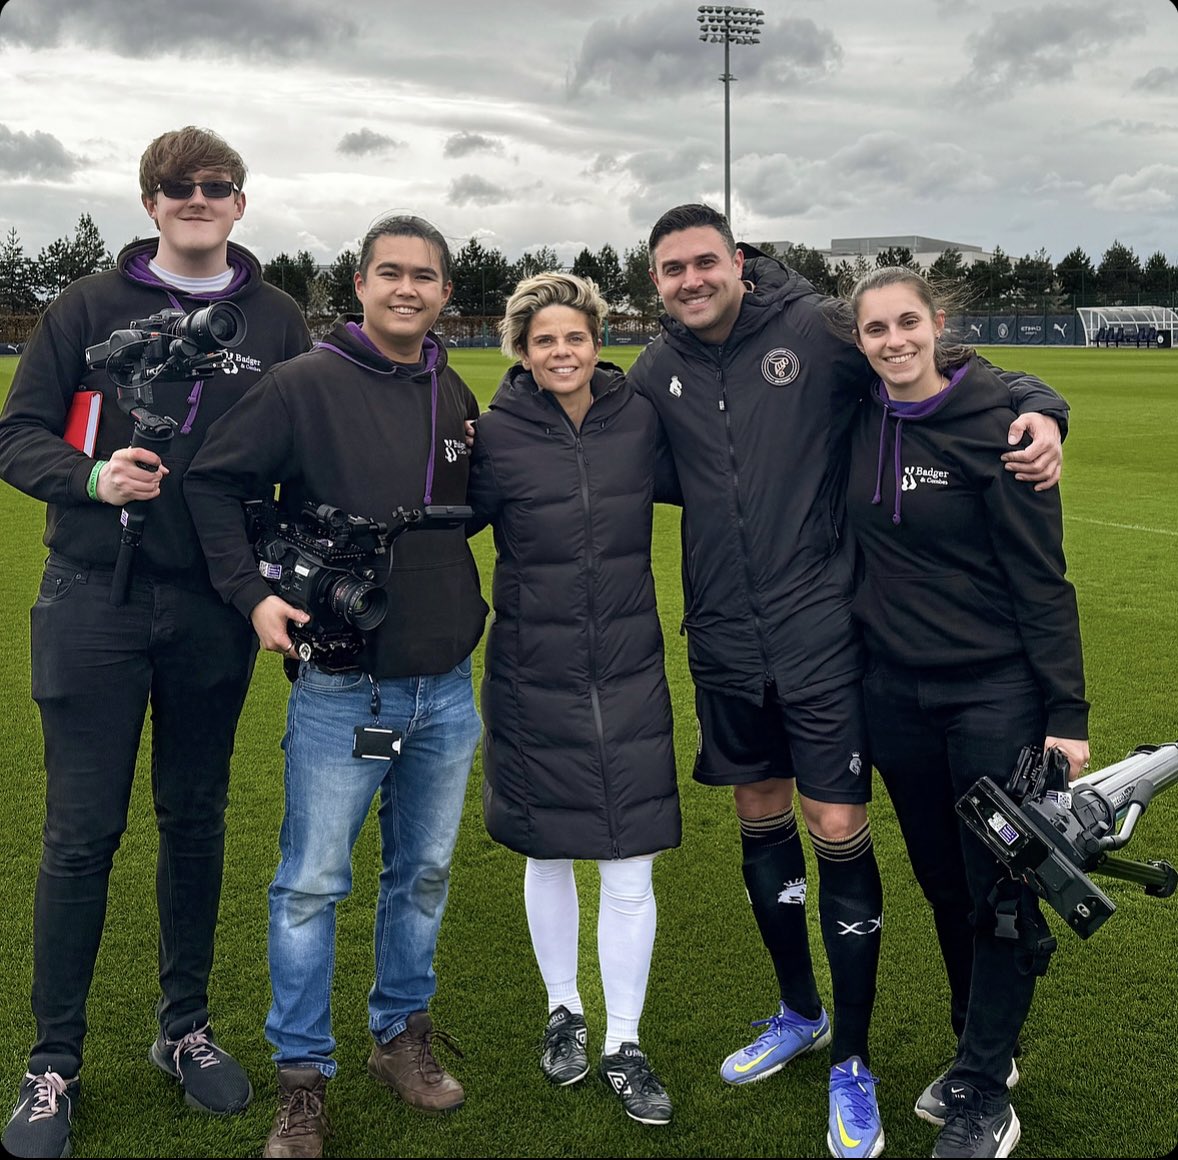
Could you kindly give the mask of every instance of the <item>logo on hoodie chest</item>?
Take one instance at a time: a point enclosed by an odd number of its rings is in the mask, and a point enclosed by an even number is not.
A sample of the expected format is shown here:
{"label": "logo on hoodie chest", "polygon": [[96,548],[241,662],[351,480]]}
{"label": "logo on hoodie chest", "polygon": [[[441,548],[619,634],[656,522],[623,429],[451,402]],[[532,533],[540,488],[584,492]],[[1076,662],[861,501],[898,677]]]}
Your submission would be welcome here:
{"label": "logo on hoodie chest", "polygon": [[445,459],[447,463],[456,463],[462,457],[469,456],[470,452],[464,440],[453,439],[448,437],[443,439],[443,446]]}
{"label": "logo on hoodie chest", "polygon": [[222,373],[232,375],[245,371],[260,375],[263,370],[261,360],[254,356],[242,354],[236,351],[226,350],[219,365],[219,369]]}
{"label": "logo on hoodie chest", "polygon": [[946,470],[914,465],[915,466],[904,466],[900,489],[905,492],[914,490],[920,485],[947,486],[949,482],[949,475]]}
{"label": "logo on hoodie chest", "polygon": [[772,386],[784,386],[794,381],[800,372],[800,363],[796,354],[787,348],[776,348],[767,352],[762,361],[761,368],[764,379]]}

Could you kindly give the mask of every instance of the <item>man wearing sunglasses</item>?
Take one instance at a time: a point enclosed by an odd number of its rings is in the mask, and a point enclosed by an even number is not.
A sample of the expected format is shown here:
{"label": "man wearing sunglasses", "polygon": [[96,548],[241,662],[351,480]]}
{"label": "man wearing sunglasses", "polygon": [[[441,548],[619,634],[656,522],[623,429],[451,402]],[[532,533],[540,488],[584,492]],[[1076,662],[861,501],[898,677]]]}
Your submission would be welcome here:
{"label": "man wearing sunglasses", "polygon": [[[160,236],[125,246],[114,269],[75,281],[48,307],[21,358],[0,423],[0,478],[48,505],[44,541],[50,552],[31,620],[32,692],[41,712],[46,772],[46,822],[34,902],[32,1004],[37,1033],[12,1117],[3,1132],[3,1149],[18,1156],[65,1156],[79,1095],[87,999],[103,929],[112,859],[123,834],[144,718],[150,705],[152,721],[151,781],[158,829],[159,999],[154,1043],[144,1028],[144,1056],[181,1086],[187,1104],[207,1113],[225,1114],[243,1109],[253,1094],[248,1077],[212,1035],[207,994],[224,859],[224,816],[234,731],[252,672],[257,645],[248,624],[215,594],[182,492],[182,476],[208,429],[269,368],[310,348],[308,329],[294,300],[265,283],[255,256],[227,239],[245,209],[245,167],[238,153],[213,132],[191,127],[161,135],[146,150],[139,165],[142,202]],[[151,410],[176,424],[163,454],[129,446],[133,428],[104,369],[86,367],[85,349],[164,309],[191,311],[215,301],[232,301],[246,316],[246,336],[204,380],[154,383]],[[133,501],[146,502],[146,517],[124,602],[111,603],[113,566],[120,546],[120,509]],[[68,414],[78,389],[102,393],[95,446],[81,451],[64,439]]]}

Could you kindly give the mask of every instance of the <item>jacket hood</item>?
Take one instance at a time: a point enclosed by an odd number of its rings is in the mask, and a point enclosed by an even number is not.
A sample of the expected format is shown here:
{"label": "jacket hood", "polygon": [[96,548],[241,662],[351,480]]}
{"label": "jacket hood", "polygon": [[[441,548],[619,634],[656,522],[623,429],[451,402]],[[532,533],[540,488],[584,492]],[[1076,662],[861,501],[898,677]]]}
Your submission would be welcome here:
{"label": "jacket hood", "polygon": [[[201,301],[217,301],[236,297],[253,290],[263,281],[261,267],[252,253],[233,242],[227,242],[227,259],[234,276],[223,290],[205,294],[182,292],[185,298]],[[150,268],[149,263],[157,255],[158,239],[150,238],[129,243],[121,250],[116,261],[116,267],[122,276],[135,283],[158,288],[169,295],[177,309],[181,308],[175,301],[176,290],[160,280]]]}
{"label": "jacket hood", "polygon": [[[737,245],[745,257],[743,271],[746,290],[735,325],[724,346],[737,344],[758,332],[771,321],[777,318],[791,301],[818,294],[815,288],[801,275],[777,259],[765,255],[755,246],[742,242]],[[684,324],[664,314],[661,319],[663,330],[674,343],[703,347],[713,344],[705,344]]]}
{"label": "jacket hood", "polygon": [[[554,397],[537,386],[531,373],[518,363],[507,370],[490,405],[491,409],[504,411],[528,421],[549,424],[560,410],[559,404]],[[594,399],[589,409],[595,418],[604,418],[622,404],[630,389],[620,366],[607,362],[598,362],[589,385]]]}
{"label": "jacket hood", "polygon": [[422,346],[422,364],[414,368],[388,359],[363,332],[361,327],[362,315],[345,315],[338,317],[328,334],[315,345],[315,349],[323,349],[376,373],[409,378],[432,375],[442,372],[449,362],[444,344],[433,331],[428,332]]}

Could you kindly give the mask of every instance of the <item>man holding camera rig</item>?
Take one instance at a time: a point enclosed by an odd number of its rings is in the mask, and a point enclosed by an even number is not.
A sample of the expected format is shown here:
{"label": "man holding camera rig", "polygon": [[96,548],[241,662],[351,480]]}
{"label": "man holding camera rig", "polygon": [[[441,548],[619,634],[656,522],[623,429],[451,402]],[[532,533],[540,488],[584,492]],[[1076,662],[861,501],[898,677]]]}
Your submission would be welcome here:
{"label": "man holding camera rig", "polygon": [[184,483],[214,582],[224,598],[250,620],[264,648],[301,659],[289,702],[285,749],[285,808],[280,837],[280,862],[270,889],[269,960],[273,1002],[265,1025],[278,1068],[279,1102],[265,1156],[320,1156],[326,1131],[326,1084],[337,1068],[330,1010],[336,906],[351,890],[351,852],[374,796],[379,795],[382,860],[375,928],[375,980],[369,994],[370,1073],[412,1105],[436,1113],[458,1108],[464,1089],[434,1060],[432,1041],[449,1038],[434,1028],[427,1007],[437,985],[432,965],[469,770],[481,727],[473,704],[470,655],[481,635],[487,610],[462,526],[415,529],[397,541],[391,562],[374,562],[373,570],[388,598],[388,613],[351,654],[314,648],[315,616],[279,597],[259,571],[240,503],[277,482],[285,515],[294,517],[308,504],[328,505],[369,521],[389,522],[398,509],[464,504],[470,460],[462,424],[479,413],[476,398],[447,363],[446,348],[430,331],[451,293],[449,250],[441,233],[423,219],[401,215],[376,222],[362,243],[355,285],[363,310],[362,322],[341,319],[313,351],[267,374],[210,436]]}
{"label": "man holding camera rig", "polygon": [[[14,1112],[3,1133],[4,1150],[20,1157],[65,1155],[80,1086],[87,999],[104,924],[110,869],[125,825],[137,753],[147,705],[152,711],[152,785],[159,835],[157,902],[160,918],[158,1035],[150,1050],[151,1062],[179,1082],[191,1107],[217,1115],[242,1110],[253,1095],[248,1077],[212,1035],[207,994],[224,859],[224,819],[233,736],[257,654],[252,636],[212,590],[180,482],[207,429],[268,367],[306,350],[311,340],[295,301],[263,281],[254,255],[227,240],[245,209],[245,167],[238,153],[216,134],[190,126],[155,139],[140,158],[142,204],[159,231],[158,241],[133,242],[120,253],[116,269],[75,281],[48,307],[22,356],[0,422],[0,477],[47,505],[45,574],[31,616],[32,692],[41,712],[46,770],[46,822],[34,904],[32,1005],[37,1034]],[[245,316],[248,335],[205,380],[153,383],[155,411],[176,424],[165,458],[146,448],[131,449],[132,425],[105,370],[87,364],[86,348],[165,309],[186,312],[225,300],[233,302]],[[146,519],[125,600],[112,604],[112,576],[120,545],[120,508],[143,502]],[[96,444],[88,454],[63,439],[76,390],[102,392]]]}

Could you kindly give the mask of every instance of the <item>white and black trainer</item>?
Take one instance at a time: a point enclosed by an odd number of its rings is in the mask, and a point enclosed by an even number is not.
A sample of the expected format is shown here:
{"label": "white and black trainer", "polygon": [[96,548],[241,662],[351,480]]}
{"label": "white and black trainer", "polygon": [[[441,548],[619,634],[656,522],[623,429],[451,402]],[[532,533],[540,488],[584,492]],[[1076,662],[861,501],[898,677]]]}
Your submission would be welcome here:
{"label": "white and black trainer", "polygon": [[672,1114],[671,1102],[663,1086],[651,1069],[647,1057],[634,1042],[622,1043],[617,1053],[602,1056],[599,1065],[600,1074],[620,1100],[628,1116],[641,1123],[652,1125],[669,1124]]}
{"label": "white and black trainer", "polygon": [[587,1050],[587,1027],[583,1014],[571,1012],[561,1004],[550,1014],[544,1033],[541,1049],[541,1067],[546,1077],[554,1084],[561,1086],[575,1084],[586,1076],[590,1068]]}

